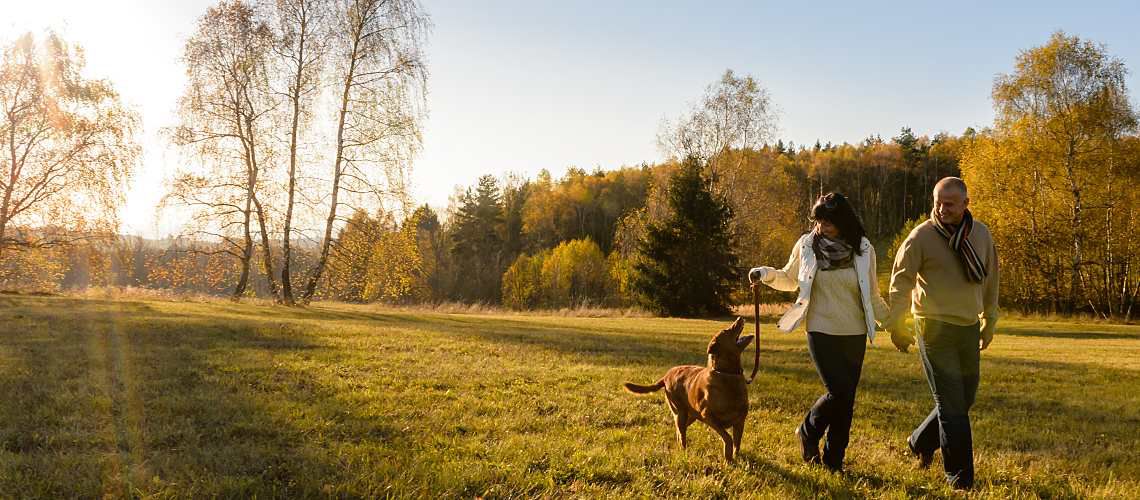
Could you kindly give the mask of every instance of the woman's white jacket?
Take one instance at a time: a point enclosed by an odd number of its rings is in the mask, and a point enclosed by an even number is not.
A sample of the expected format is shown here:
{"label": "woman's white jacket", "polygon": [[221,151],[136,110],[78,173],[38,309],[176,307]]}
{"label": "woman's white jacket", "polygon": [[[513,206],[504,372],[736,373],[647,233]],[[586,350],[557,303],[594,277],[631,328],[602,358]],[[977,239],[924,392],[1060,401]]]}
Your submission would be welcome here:
{"label": "woman's white jacket", "polygon": [[[799,292],[797,300],[778,322],[777,326],[781,331],[790,332],[797,328],[805,318],[810,304],[812,284],[818,271],[817,259],[812,248],[813,233],[808,233],[801,237],[792,250],[789,260],[782,270],[764,266],[765,272],[761,282],[775,289],[783,291],[794,291],[798,288]],[[869,341],[874,341],[876,320],[886,320],[888,306],[879,294],[876,265],[876,255],[873,247],[867,237],[861,240],[861,253],[854,256],[854,265],[857,277]]]}

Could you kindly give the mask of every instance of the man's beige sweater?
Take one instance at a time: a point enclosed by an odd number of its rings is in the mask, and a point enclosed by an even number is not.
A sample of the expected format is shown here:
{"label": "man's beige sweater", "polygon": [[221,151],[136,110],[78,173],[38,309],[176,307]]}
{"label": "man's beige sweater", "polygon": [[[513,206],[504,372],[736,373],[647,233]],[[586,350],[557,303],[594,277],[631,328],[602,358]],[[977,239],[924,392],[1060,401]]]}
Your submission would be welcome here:
{"label": "man's beige sweater", "polygon": [[908,307],[916,318],[925,318],[962,326],[974,325],[982,316],[989,321],[996,321],[998,314],[998,288],[999,278],[998,259],[991,234],[985,225],[975,220],[968,238],[986,269],[987,276],[982,283],[971,282],[960,258],[949,245],[947,239],[938,232],[931,221],[927,220],[912,231],[897,251],[891,278],[889,297],[890,310],[886,325],[895,324],[904,317]]}

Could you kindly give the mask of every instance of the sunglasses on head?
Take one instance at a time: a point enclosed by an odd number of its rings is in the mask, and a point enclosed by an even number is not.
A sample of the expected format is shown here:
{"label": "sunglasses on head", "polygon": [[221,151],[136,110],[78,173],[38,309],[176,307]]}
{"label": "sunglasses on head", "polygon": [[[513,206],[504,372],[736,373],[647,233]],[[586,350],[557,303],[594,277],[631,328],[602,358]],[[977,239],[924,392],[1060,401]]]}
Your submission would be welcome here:
{"label": "sunglasses on head", "polygon": [[823,206],[828,209],[836,209],[838,202],[838,197],[833,193],[829,193],[822,198]]}

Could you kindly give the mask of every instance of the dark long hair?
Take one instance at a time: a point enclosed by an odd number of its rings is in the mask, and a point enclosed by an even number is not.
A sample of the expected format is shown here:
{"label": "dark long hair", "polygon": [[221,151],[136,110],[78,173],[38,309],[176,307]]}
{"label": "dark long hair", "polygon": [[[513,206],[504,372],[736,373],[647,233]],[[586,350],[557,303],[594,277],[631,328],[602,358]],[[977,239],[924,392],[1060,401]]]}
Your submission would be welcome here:
{"label": "dark long hair", "polygon": [[816,221],[825,220],[836,226],[839,232],[839,237],[852,247],[857,255],[862,255],[861,242],[866,233],[860,219],[845,196],[835,192],[830,192],[817,199],[811,210],[811,220]]}

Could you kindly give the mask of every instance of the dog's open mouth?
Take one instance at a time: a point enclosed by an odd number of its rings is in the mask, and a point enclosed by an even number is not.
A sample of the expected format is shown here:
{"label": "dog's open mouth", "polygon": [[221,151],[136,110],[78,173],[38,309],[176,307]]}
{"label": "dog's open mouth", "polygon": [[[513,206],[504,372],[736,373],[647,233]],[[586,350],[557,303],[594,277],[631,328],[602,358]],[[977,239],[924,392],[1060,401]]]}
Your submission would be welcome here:
{"label": "dog's open mouth", "polygon": [[744,317],[738,317],[731,327],[735,337],[736,344],[742,348],[748,344],[753,339],[753,335],[747,335],[741,336],[745,322]]}

